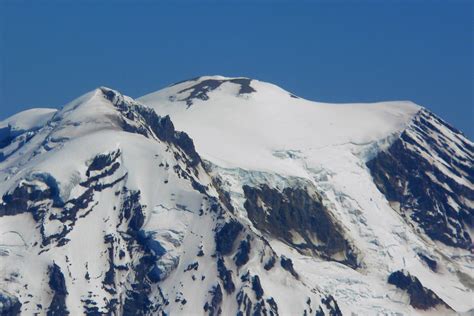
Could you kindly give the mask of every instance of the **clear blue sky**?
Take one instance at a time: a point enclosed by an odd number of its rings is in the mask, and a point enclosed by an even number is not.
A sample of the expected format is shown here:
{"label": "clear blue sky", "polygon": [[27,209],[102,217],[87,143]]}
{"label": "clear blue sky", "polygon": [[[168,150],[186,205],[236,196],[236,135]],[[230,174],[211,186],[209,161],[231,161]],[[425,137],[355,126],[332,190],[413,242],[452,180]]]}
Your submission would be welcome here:
{"label": "clear blue sky", "polygon": [[317,101],[342,102],[393,100],[411,100],[430,109],[474,139],[473,108],[473,6],[472,1],[359,1],[251,1],[185,1],[153,3],[149,1],[75,1],[26,1],[0,0],[0,79],[0,119],[29,107],[58,107],[87,91],[104,84],[134,98],[156,90],[176,81],[207,74],[219,74],[227,76],[246,76],[275,83],[300,96]]}

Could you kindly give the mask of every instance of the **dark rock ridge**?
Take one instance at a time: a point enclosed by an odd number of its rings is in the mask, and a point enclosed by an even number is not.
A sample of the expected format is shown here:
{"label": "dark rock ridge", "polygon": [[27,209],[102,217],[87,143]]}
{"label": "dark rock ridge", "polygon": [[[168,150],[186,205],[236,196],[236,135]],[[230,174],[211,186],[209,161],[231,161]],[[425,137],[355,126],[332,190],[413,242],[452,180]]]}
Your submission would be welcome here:
{"label": "dark rock ridge", "polygon": [[5,160],[16,152],[25,144],[29,141],[35,136],[39,129],[40,128],[34,128],[30,130],[15,130],[10,125],[4,128],[0,128],[0,162]]}
{"label": "dark rock ridge", "polygon": [[289,272],[296,278],[298,278],[299,277],[293,266],[293,264],[292,260],[284,256],[282,256],[280,261],[281,267]]}
{"label": "dark rock ridge", "polygon": [[425,288],[421,283],[417,277],[412,276],[408,273],[404,271],[396,271],[389,275],[388,283],[394,285],[398,288],[406,291],[409,296],[410,300],[410,305],[417,309],[426,310],[441,305],[451,309],[446,303],[437,296],[434,292],[429,289]]}
{"label": "dark rock ridge", "polygon": [[225,290],[228,294],[232,294],[235,290],[235,285],[233,281],[232,272],[232,271],[227,269],[225,265],[224,259],[220,257],[219,259],[218,257],[217,263],[218,275],[222,282]]}
{"label": "dark rock ridge", "polygon": [[274,267],[276,260],[274,256],[271,256],[268,260],[264,265],[264,269],[268,271],[272,269]]}
{"label": "dark rock ridge", "polygon": [[[336,301],[332,295],[330,295],[321,299],[322,305],[323,303],[328,311],[328,315],[331,316],[342,316],[342,313]],[[316,316],[324,316],[325,314],[320,307],[319,311],[316,312]]]}
{"label": "dark rock ridge", "polygon": [[124,222],[128,221],[127,235],[131,237],[127,241],[128,252],[139,259],[137,264],[131,268],[133,275],[130,288],[126,292],[126,297],[123,306],[123,315],[147,315],[157,311],[163,302],[153,302],[149,297],[152,290],[156,287],[155,283],[159,282],[162,278],[162,271],[158,268],[156,264],[158,260],[165,252],[159,243],[148,236],[142,229],[144,222],[144,207],[140,202],[140,192],[127,190],[123,192],[124,194],[124,201],[122,205],[121,214],[124,214],[121,218]]}
{"label": "dark rock ridge", "polygon": [[203,308],[205,312],[207,312],[209,316],[214,316],[221,315],[222,311],[220,306],[221,306],[223,298],[223,294],[221,288],[219,284],[218,284],[212,288],[209,292],[211,299],[209,302],[206,302]]}
{"label": "dark rock ridge", "polygon": [[241,241],[237,252],[235,256],[234,255],[234,260],[235,264],[239,267],[245,264],[249,261],[249,255],[251,246],[250,241],[250,237],[251,236],[247,235],[247,238]]}
{"label": "dark rock ridge", "polygon": [[223,255],[227,255],[231,253],[233,249],[235,241],[240,233],[244,228],[242,224],[236,220],[232,220],[227,222],[217,231],[215,235],[216,251]]}
{"label": "dark rock ridge", "polygon": [[[206,100],[210,99],[208,93],[220,87],[223,83],[229,82],[240,86],[238,93],[238,95],[249,94],[257,91],[251,87],[251,83],[252,79],[246,78],[234,78],[232,79],[209,79],[203,80],[192,86],[179,91],[178,94],[184,93],[189,91],[189,96],[178,100],[179,101],[185,101],[189,108],[195,99]],[[195,81],[199,79],[198,78],[190,81]]]}
{"label": "dark rock ridge", "polygon": [[67,315],[70,313],[67,309],[66,302],[66,298],[68,294],[67,287],[66,289],[65,279],[60,267],[54,263],[53,265],[49,267],[49,285],[51,289],[54,293],[53,298],[47,312],[47,316],[56,316]]}
{"label": "dark rock ridge", "polygon": [[259,276],[257,275],[256,275],[252,277],[252,288],[255,293],[257,300],[260,300],[262,297],[264,293],[264,291],[261,285]]}
{"label": "dark rock ridge", "polygon": [[438,266],[438,264],[436,260],[431,258],[431,257],[427,255],[422,253],[418,253],[418,255],[422,260],[433,272],[437,272]]}
{"label": "dark rock ridge", "polygon": [[426,110],[422,110],[417,115],[408,129],[386,150],[381,152],[374,158],[367,163],[378,188],[404,217],[412,220],[420,226],[428,236],[447,245],[467,249],[472,247],[472,241],[468,231],[474,227],[474,209],[468,201],[474,201],[474,148],[471,142],[458,131],[454,129]]}
{"label": "dark rock ridge", "polygon": [[[2,202],[0,205],[0,216],[11,216],[27,212],[31,212],[37,220],[42,217],[46,206],[41,202],[50,201],[55,201],[56,206],[64,204],[60,200],[57,185],[47,176],[42,177],[37,174],[31,176],[31,180],[25,180],[10,192],[5,193],[2,198]],[[40,183],[45,185],[46,189],[41,189]],[[45,182],[40,178],[49,179],[50,181]]]}
{"label": "dark rock ridge", "polygon": [[[345,238],[342,230],[323,205],[320,197],[316,195],[310,195],[305,188],[286,188],[281,191],[271,188],[265,184],[258,187],[243,186],[246,200],[244,206],[250,219],[255,227],[272,235],[301,250],[310,250],[327,259],[334,260],[355,268],[359,267],[353,248]],[[304,242],[295,242],[294,232],[303,238]],[[335,260],[335,255],[343,252],[345,259],[341,260]]]}
{"label": "dark rock ridge", "polygon": [[[172,122],[169,116],[162,117],[158,116],[154,110],[137,103],[130,104],[130,102],[126,102],[123,95],[113,90],[106,88],[101,88],[104,97],[114,105],[126,119],[122,119],[122,128],[126,131],[143,135],[146,137],[153,138],[155,137],[161,140],[175,145],[187,155],[191,168],[196,166],[202,161],[195,149],[193,141],[186,133],[182,132],[176,131]],[[139,123],[132,126],[131,122]]]}
{"label": "dark rock ridge", "polygon": [[21,309],[22,304],[20,302],[16,297],[4,294],[0,292],[0,315],[5,316],[13,316],[20,315]]}
{"label": "dark rock ridge", "polygon": [[12,132],[12,130],[10,126],[6,126],[8,127],[0,128],[0,149],[4,148],[10,144],[11,142],[15,137],[15,136]]}
{"label": "dark rock ridge", "polygon": [[236,296],[238,307],[237,316],[248,316],[252,315],[257,316],[275,316],[279,315],[278,311],[278,307],[273,297],[265,298],[264,295],[264,291],[260,283],[260,278],[256,275],[251,277],[248,271],[243,277],[242,275],[242,281],[245,282],[245,286],[242,287]]}

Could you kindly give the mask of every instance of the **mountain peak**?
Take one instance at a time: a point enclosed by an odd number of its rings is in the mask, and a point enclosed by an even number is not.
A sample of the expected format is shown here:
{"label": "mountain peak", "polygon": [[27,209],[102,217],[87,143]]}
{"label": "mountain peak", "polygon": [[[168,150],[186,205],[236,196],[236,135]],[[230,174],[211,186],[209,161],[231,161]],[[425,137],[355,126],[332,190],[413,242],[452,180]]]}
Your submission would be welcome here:
{"label": "mountain peak", "polygon": [[[368,104],[330,104],[310,101],[296,97],[278,86],[253,79],[245,78],[202,77],[191,81],[186,81],[137,99],[142,103],[152,107],[162,115],[170,115],[177,129],[187,131],[192,135],[198,149],[204,157],[217,159],[229,166],[238,166],[261,170],[267,170],[273,166],[278,169],[281,165],[281,159],[275,156],[275,152],[293,150],[291,151],[315,150],[323,148],[348,148],[372,152],[375,144],[382,143],[404,130],[420,107],[410,102],[384,102]],[[252,157],[258,153],[264,158],[257,160]]]}
{"label": "mountain peak", "polygon": [[252,78],[240,76],[241,77],[230,77],[219,75],[203,75],[205,76],[194,77],[194,78],[182,80],[174,83],[169,86],[170,87],[182,84],[191,83],[196,83],[201,82],[206,80],[211,81],[226,81],[238,79],[245,79],[252,80]]}
{"label": "mountain peak", "polygon": [[409,102],[384,102],[369,104],[326,104],[297,98],[275,85],[244,77],[205,76],[179,83],[140,99],[141,103],[105,86],[88,92],[57,111],[41,110],[21,113],[0,124],[0,234],[5,242],[0,244],[0,315],[24,313],[156,315],[205,314],[299,315],[394,314],[425,315],[430,312],[446,315],[472,310],[472,236],[474,184],[472,142],[434,115]]}
{"label": "mountain peak", "polygon": [[143,98],[145,100],[148,98],[158,98],[175,102],[181,102],[189,108],[196,102],[209,100],[210,97],[216,93],[229,96],[247,96],[257,91],[253,85],[257,81],[252,79],[244,77],[239,77],[209,76],[204,76],[179,82],[172,85],[164,89]]}

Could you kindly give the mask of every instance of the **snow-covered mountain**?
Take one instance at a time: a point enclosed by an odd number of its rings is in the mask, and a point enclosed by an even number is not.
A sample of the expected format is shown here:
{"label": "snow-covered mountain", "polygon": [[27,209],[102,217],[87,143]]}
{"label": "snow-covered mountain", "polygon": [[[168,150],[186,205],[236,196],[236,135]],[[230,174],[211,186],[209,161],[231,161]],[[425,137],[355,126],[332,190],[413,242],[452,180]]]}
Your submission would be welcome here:
{"label": "snow-covered mountain", "polygon": [[1,315],[32,314],[65,315],[353,315],[445,315],[474,312],[474,258],[472,253],[474,233],[474,145],[469,139],[430,112],[410,102],[386,102],[370,104],[329,104],[306,101],[276,86],[253,79],[208,76],[182,82],[134,100],[108,88],[95,89],[58,110],[40,109],[24,111],[0,123],[0,311]]}

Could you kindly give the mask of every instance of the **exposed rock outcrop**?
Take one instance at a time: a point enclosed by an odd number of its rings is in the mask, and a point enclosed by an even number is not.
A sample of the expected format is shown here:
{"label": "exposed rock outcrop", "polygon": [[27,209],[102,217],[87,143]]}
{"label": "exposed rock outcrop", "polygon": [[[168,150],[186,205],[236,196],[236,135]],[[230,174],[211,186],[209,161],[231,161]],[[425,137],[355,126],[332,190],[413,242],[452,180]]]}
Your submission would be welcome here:
{"label": "exposed rock outcrop", "polygon": [[441,305],[446,307],[450,309],[451,308],[432,291],[424,287],[416,276],[412,276],[408,273],[404,271],[396,271],[389,275],[388,283],[395,285],[396,287],[405,291],[409,295],[410,301],[410,305],[415,308],[425,310]]}
{"label": "exposed rock outcrop", "polygon": [[470,201],[474,201],[474,170],[473,166],[474,148],[459,132],[453,133],[446,133],[435,126],[439,126],[450,131],[451,127],[424,109],[418,115],[409,128],[386,150],[381,152],[367,163],[377,186],[400,214],[416,222],[432,240],[440,241],[450,246],[463,248],[467,249],[472,246],[472,241],[468,231],[474,227],[474,208]]}
{"label": "exposed rock outcrop", "polygon": [[[315,194],[311,195],[305,188],[285,188],[281,191],[264,184],[258,187],[243,186],[243,190],[246,198],[244,206],[247,211],[248,217],[257,228],[292,245],[301,250],[310,250],[325,258],[341,262],[353,268],[357,268],[358,264],[356,256],[352,246],[345,238],[342,230],[323,204],[320,197]],[[340,260],[334,256],[340,253],[344,253],[344,259]]]}

